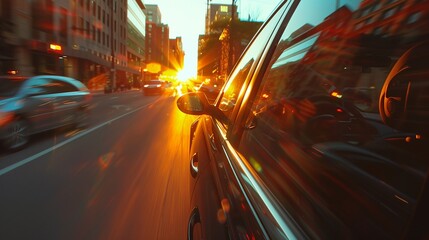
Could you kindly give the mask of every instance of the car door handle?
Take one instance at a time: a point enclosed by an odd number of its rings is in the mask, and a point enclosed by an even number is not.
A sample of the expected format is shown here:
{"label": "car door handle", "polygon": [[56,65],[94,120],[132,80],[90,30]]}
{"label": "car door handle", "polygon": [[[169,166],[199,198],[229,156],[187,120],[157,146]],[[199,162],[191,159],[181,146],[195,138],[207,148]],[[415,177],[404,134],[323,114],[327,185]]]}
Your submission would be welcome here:
{"label": "car door handle", "polygon": [[190,164],[190,168],[191,176],[195,178],[196,178],[196,177],[198,173],[198,165],[199,161],[198,157],[198,153],[194,153],[192,157],[191,156]]}
{"label": "car door handle", "polygon": [[194,226],[198,223],[200,223],[200,219],[199,212],[197,207],[195,207],[192,211],[188,221],[187,234],[187,239],[189,240],[193,240],[193,238]]}
{"label": "car door handle", "polygon": [[209,137],[211,148],[215,151],[217,151],[217,149],[215,141],[214,134],[211,134]]}

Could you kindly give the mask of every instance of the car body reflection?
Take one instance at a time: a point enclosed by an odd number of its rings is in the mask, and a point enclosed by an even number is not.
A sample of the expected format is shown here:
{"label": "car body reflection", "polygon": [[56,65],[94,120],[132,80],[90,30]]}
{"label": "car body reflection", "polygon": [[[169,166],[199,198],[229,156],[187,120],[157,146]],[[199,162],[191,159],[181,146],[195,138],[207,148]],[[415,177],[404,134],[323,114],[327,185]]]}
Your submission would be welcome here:
{"label": "car body reflection", "polygon": [[91,99],[91,94],[84,84],[72,78],[59,76],[43,75],[44,76],[26,77],[22,77],[8,76],[0,78],[0,138],[3,148],[13,151],[21,149],[28,143],[30,135],[57,128],[68,125],[74,125],[79,128],[88,125],[89,107]]}

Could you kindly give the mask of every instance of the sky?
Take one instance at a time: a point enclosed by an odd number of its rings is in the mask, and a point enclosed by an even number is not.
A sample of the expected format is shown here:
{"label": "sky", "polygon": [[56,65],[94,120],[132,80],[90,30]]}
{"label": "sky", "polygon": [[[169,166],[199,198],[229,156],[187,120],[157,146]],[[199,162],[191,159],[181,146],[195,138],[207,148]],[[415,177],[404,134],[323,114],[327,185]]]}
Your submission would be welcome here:
{"label": "sky", "polygon": [[[207,0],[143,0],[143,4],[155,4],[159,6],[162,17],[162,23],[169,25],[170,34],[170,38],[182,37],[182,42],[185,55],[183,77],[186,78],[196,76],[198,48],[198,37],[200,34],[204,34],[205,20],[205,16],[207,8]],[[249,15],[252,20],[264,21],[274,9],[281,0],[237,0],[236,3],[240,18],[247,20]],[[210,3],[217,4],[226,4],[231,5],[232,0],[210,0]]]}

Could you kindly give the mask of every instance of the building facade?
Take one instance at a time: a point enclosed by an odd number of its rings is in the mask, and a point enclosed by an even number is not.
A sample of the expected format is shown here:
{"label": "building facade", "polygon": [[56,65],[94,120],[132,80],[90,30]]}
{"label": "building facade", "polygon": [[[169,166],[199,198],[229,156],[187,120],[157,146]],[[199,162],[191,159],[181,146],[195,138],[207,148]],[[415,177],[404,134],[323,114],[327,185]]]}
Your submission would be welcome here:
{"label": "building facade", "polygon": [[[208,79],[217,79],[219,76],[221,67],[222,51],[222,45],[219,38],[227,25],[223,27],[214,26],[215,24],[220,22],[227,23],[231,20],[232,14],[232,5],[222,4],[209,4],[209,1],[206,16],[205,34],[199,36],[198,45],[198,59],[197,74],[200,81],[205,81]],[[234,6],[234,15],[236,19],[238,19],[238,15],[236,6]]]}
{"label": "building facade", "polygon": [[173,70],[177,72],[181,71],[183,69],[184,65],[184,58],[185,54],[183,50],[182,39],[181,37],[177,37],[173,39],[168,40],[170,41],[169,46],[170,47],[169,54],[169,69]]}
{"label": "building facade", "polygon": [[127,81],[128,74],[138,74],[135,69],[128,67],[127,46],[128,24],[128,0],[105,0],[101,1],[85,0],[19,0],[13,1],[1,0],[0,11],[2,19],[9,19],[10,27],[5,23],[0,30],[2,38],[0,45],[2,54],[0,57],[2,74],[12,71],[22,75],[57,74],[73,77],[87,84],[90,88],[105,84],[110,78],[106,79],[106,76],[113,76],[111,83],[115,85],[122,81]]}
{"label": "building facade", "polygon": [[198,64],[198,73],[199,81],[210,81],[218,84],[222,84],[245,48],[253,37],[262,24],[262,22],[250,21],[240,21],[236,5],[214,4],[210,4],[207,13],[210,16],[206,16],[206,35],[199,35]]}
{"label": "building facade", "polygon": [[152,22],[156,24],[161,24],[162,22],[162,15],[160,10],[158,6],[159,5],[150,4],[146,4],[146,11],[147,21]]}
{"label": "building facade", "polygon": [[168,70],[170,65],[169,61],[170,57],[169,34],[169,26],[162,23],[161,15],[161,11],[157,5],[146,4],[146,14],[147,18],[146,27],[146,61],[149,66],[147,73],[148,74],[152,75],[152,77],[159,76],[164,71]]}
{"label": "building facade", "polygon": [[127,55],[128,67],[133,69],[138,74],[132,74],[130,78],[131,86],[136,87],[140,87],[143,78],[146,58],[145,59],[146,51],[145,43],[146,39],[146,8],[144,4],[141,0],[128,0],[128,19],[127,50]]}

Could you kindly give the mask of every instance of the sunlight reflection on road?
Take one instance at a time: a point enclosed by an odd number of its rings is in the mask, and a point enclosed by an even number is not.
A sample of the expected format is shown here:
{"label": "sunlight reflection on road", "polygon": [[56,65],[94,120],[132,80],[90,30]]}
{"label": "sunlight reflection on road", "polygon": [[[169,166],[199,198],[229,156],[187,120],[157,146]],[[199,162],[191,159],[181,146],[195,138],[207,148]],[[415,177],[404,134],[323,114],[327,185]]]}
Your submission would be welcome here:
{"label": "sunlight reflection on road", "polygon": [[102,169],[104,170],[108,168],[115,154],[112,152],[110,152],[106,154],[99,157],[98,162],[101,168]]}
{"label": "sunlight reflection on road", "polygon": [[[120,177],[115,184],[122,189],[117,189],[114,205],[109,209],[112,213],[103,239],[184,239],[186,235],[186,224],[189,211],[189,166],[187,161],[189,153],[189,125],[194,121],[194,117],[181,113],[177,108],[175,102],[176,98],[164,98],[135,116],[137,120],[131,123],[111,151],[116,154],[108,153],[100,157],[98,161],[101,167],[110,168],[109,173],[121,169],[122,173],[117,173]],[[111,187],[104,183],[98,186],[102,196],[111,191]],[[116,162],[116,158],[122,158],[121,163]]]}

